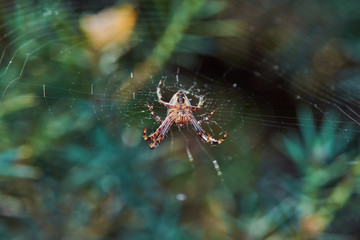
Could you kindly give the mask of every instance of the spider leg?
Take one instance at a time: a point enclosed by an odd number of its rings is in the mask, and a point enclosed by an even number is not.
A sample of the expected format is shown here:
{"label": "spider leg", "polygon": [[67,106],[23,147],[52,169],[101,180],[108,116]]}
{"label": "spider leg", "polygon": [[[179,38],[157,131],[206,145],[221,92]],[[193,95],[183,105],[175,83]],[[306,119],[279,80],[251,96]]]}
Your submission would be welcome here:
{"label": "spider leg", "polygon": [[170,104],[161,100],[158,100],[158,102],[168,108],[170,108],[174,106]]}
{"label": "spider leg", "polygon": [[227,136],[227,132],[225,132],[224,136],[219,140],[217,140],[210,136],[210,134],[207,134],[207,136],[204,130],[203,130],[198,122],[194,117],[190,117],[190,122],[194,129],[201,138],[206,142],[207,142],[211,144],[220,144],[224,141]]}
{"label": "spider leg", "polygon": [[198,105],[196,106],[191,106],[191,109],[194,111],[199,110],[202,106],[204,103],[203,96],[200,96],[199,99]]}
{"label": "spider leg", "polygon": [[144,128],[144,140],[149,141],[151,141],[150,146],[149,144],[150,149],[154,149],[152,148],[157,147],[164,137],[169,130],[171,126],[174,122],[177,116],[170,115],[165,119],[155,132],[148,136],[146,134],[146,128]]}
{"label": "spider leg", "polygon": [[198,122],[196,123],[201,124],[206,121],[208,121],[208,119],[212,116],[215,111],[214,109],[207,117],[203,119],[198,121]]}
{"label": "spider leg", "polygon": [[160,90],[161,84],[162,84],[162,80],[160,80],[158,85],[156,93],[157,93],[158,100],[161,101],[162,97]]}
{"label": "spider leg", "polygon": [[148,136],[147,136],[146,132],[146,128],[144,128],[144,135],[143,136],[145,141],[150,141],[152,139],[153,135],[154,134],[152,134]]}
{"label": "spider leg", "polygon": [[[161,129],[160,130],[160,126],[155,132],[148,136],[147,136],[146,132],[146,128],[144,128],[144,140],[147,141],[151,141],[150,146],[149,144],[150,149],[153,149],[156,145],[155,143]],[[157,142],[160,143],[161,139],[160,141]]]}
{"label": "spider leg", "polygon": [[149,104],[148,102],[147,105],[152,116],[158,120],[158,121],[162,123],[163,121],[161,118],[154,113],[150,105]]}
{"label": "spider leg", "polygon": [[170,108],[172,105],[168,103],[163,101],[162,98],[161,92],[160,90],[162,89],[160,89],[162,82],[162,80],[160,80],[158,85],[156,93],[158,98],[158,102],[168,108]]}
{"label": "spider leg", "polygon": [[211,137],[210,134],[206,135],[205,132],[202,132],[199,134],[204,141],[209,142],[212,144],[220,144],[224,141],[227,136],[227,132],[225,132],[224,136],[219,140],[217,140]]}
{"label": "spider leg", "polygon": [[189,92],[197,85],[197,84],[195,81],[192,86],[186,91]]}

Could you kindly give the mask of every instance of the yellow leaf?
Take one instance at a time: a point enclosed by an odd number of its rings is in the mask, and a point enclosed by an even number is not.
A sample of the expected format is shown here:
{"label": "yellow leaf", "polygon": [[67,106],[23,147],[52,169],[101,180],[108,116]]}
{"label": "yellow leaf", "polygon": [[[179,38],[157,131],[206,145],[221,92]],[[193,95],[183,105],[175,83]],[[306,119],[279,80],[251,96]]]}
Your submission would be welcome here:
{"label": "yellow leaf", "polygon": [[137,17],[137,15],[134,7],[130,5],[124,5],[118,8],[109,8],[102,11],[97,14],[83,16],[80,22],[80,27],[87,37],[92,46],[96,50],[103,50],[106,46],[113,45],[124,45],[129,39],[133,31]]}

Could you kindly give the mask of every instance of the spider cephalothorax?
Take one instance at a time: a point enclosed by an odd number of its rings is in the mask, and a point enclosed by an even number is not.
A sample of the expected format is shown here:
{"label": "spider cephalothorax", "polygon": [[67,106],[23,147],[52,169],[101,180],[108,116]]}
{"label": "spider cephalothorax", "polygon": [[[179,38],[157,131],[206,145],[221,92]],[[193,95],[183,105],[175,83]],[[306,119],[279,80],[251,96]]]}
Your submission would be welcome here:
{"label": "spider cephalothorax", "polygon": [[179,126],[184,126],[189,123],[193,126],[194,129],[201,138],[206,142],[213,144],[219,144],[224,141],[227,135],[226,131],[224,135],[220,140],[213,139],[210,135],[206,135],[204,131],[201,127],[201,123],[208,120],[215,111],[213,110],[204,120],[197,121],[193,115],[192,112],[200,109],[204,102],[202,97],[199,98],[199,102],[197,106],[192,106],[189,100],[183,91],[179,91],[173,95],[169,103],[162,101],[162,95],[161,97],[160,87],[163,81],[160,81],[157,90],[158,102],[168,108],[167,117],[163,120],[153,112],[151,107],[148,102],[147,105],[151,113],[161,124],[155,132],[148,136],[146,134],[146,128],[144,128],[144,139],[147,141],[151,141],[150,146],[151,149],[158,146],[162,139],[163,139],[173,123],[177,124]]}

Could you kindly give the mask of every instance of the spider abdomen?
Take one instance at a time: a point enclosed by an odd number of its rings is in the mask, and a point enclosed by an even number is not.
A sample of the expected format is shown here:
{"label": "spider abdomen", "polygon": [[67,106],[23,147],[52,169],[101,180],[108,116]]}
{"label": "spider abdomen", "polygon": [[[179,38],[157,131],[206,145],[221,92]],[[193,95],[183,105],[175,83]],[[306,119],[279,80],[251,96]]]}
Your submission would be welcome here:
{"label": "spider abdomen", "polygon": [[189,120],[186,114],[184,113],[179,113],[175,121],[176,124],[180,126],[183,126],[187,124]]}

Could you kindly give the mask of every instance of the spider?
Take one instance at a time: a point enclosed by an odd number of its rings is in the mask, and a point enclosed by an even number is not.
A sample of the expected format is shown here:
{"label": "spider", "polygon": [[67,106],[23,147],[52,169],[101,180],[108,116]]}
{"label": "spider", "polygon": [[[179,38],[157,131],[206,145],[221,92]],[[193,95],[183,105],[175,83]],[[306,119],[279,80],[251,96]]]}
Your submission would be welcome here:
{"label": "spider", "polygon": [[181,90],[174,94],[171,99],[169,103],[162,101],[162,97],[160,89],[162,82],[160,79],[156,92],[158,98],[158,102],[168,108],[167,115],[164,121],[152,111],[152,107],[147,103],[148,108],[152,116],[161,123],[157,130],[148,136],[147,137],[146,128],[144,128],[144,141],[151,141],[150,146],[149,144],[150,150],[158,146],[165,136],[173,123],[181,127],[182,127],[190,123],[194,129],[204,142],[208,142],[212,144],[220,144],[224,141],[227,136],[227,131],[224,135],[219,141],[213,138],[202,129],[200,125],[207,120],[214,114],[215,110],[214,110],[205,118],[203,120],[197,121],[193,115],[192,112],[200,109],[204,102],[202,97],[199,98],[198,106],[192,106],[189,100],[183,91]]}

